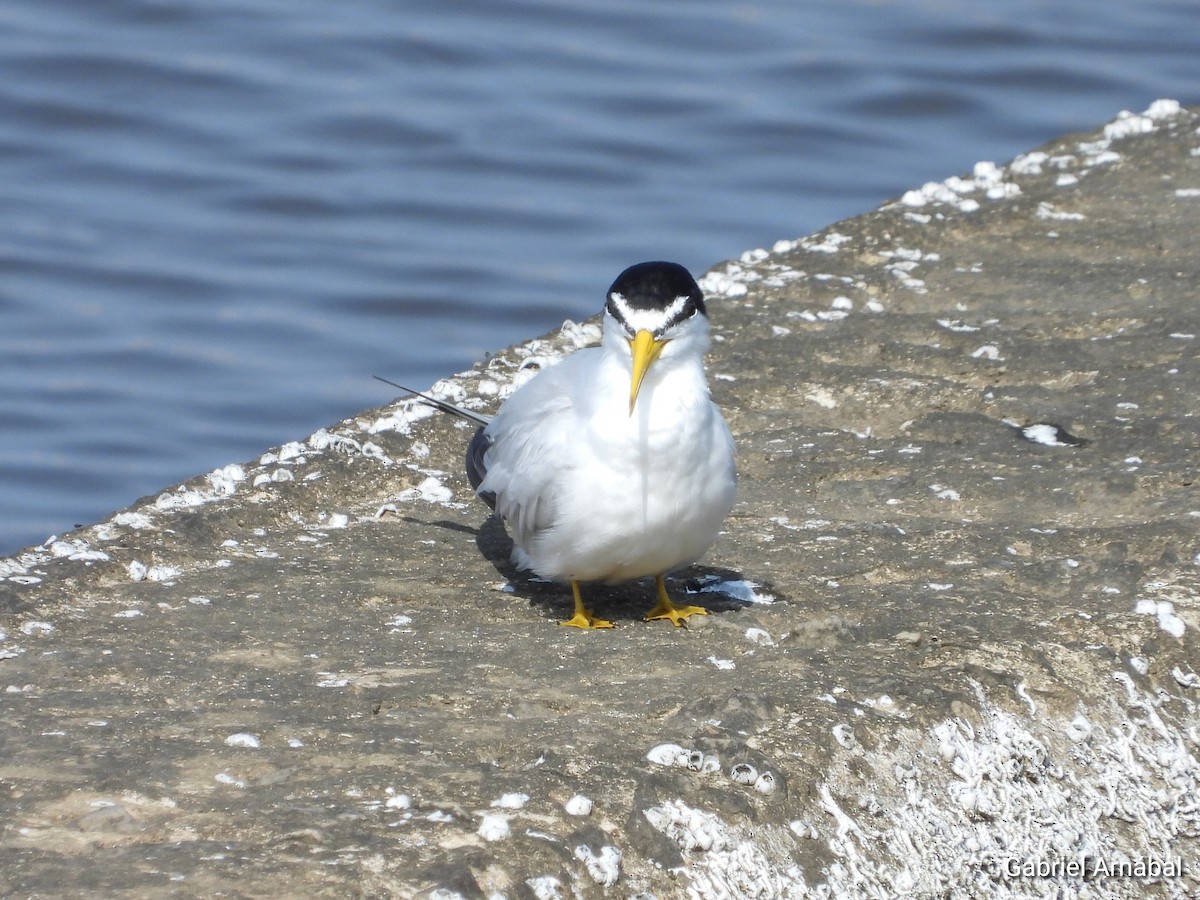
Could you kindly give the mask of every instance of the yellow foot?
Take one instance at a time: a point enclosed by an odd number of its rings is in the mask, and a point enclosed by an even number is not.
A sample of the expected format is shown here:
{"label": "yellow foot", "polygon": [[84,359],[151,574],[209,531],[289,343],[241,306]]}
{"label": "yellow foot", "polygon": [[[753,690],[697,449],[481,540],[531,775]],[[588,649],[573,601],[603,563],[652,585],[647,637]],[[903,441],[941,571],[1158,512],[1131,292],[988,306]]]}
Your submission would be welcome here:
{"label": "yellow foot", "polygon": [[665,604],[660,600],[653,609],[648,612],[644,618],[645,621],[668,619],[677,627],[684,625],[687,618],[693,615],[707,615],[708,611],[703,608],[689,605],[677,606],[668,601]]}
{"label": "yellow foot", "polygon": [[597,629],[614,627],[612,622],[595,617],[584,607],[578,583],[575,581],[571,581],[574,604],[574,614],[570,619],[559,623],[560,625],[585,629]]}
{"label": "yellow foot", "polygon": [[596,617],[586,610],[577,610],[570,619],[559,623],[562,626],[576,627],[583,629],[595,629],[610,628],[614,627],[613,623]]}
{"label": "yellow foot", "polygon": [[673,604],[666,592],[666,588],[662,576],[656,576],[656,585],[658,597],[656,605],[644,617],[645,621],[668,619],[677,627],[683,626],[686,619],[693,615],[707,615],[708,611],[702,607],[687,605],[678,606]]}

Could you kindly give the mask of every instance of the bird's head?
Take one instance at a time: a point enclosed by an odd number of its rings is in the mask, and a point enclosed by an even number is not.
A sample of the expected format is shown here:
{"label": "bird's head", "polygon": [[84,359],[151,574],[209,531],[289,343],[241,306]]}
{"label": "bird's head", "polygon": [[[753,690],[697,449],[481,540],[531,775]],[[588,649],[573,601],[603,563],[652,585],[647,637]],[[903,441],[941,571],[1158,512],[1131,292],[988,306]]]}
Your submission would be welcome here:
{"label": "bird's head", "polygon": [[632,265],[620,274],[609,289],[604,312],[606,331],[615,330],[629,345],[632,360],[631,387],[629,410],[632,415],[642,383],[650,367],[665,353],[672,356],[674,352],[702,352],[707,344],[707,314],[702,292],[691,275],[683,266],[669,262],[653,261]]}

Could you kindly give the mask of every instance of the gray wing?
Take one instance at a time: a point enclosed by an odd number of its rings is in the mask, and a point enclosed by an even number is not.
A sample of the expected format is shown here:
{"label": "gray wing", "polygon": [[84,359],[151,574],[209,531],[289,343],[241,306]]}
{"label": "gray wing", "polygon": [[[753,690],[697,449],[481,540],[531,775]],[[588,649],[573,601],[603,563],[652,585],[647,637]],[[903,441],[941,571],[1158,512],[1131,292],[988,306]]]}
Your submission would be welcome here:
{"label": "gray wing", "polygon": [[467,453],[468,478],[480,477],[475,491],[505,519],[517,548],[527,549],[532,546],[539,532],[553,526],[557,520],[559,488],[563,476],[574,464],[572,441],[577,438],[576,416],[571,396],[571,383],[575,368],[589,351],[583,350],[541,372],[511,396],[490,423],[476,434]]}

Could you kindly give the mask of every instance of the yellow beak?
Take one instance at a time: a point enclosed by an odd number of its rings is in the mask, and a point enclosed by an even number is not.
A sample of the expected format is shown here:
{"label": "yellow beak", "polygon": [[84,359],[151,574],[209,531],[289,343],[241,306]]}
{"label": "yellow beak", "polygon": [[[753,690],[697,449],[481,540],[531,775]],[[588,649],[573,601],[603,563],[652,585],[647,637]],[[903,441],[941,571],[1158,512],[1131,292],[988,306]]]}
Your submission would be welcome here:
{"label": "yellow beak", "polygon": [[640,330],[630,342],[632,353],[632,373],[631,390],[629,410],[632,415],[641,385],[646,373],[653,362],[657,360],[667,342],[656,340],[648,330]]}

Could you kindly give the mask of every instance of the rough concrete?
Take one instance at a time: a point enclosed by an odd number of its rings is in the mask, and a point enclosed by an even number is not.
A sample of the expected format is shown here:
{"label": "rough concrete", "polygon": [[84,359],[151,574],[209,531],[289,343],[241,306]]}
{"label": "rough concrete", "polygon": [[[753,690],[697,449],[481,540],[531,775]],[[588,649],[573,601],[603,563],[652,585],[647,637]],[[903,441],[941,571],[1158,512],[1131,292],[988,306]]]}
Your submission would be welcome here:
{"label": "rough concrete", "polygon": [[[1089,135],[1067,137],[1011,163],[924,188],[869,214],[718,267],[704,279],[717,336],[709,371],[738,443],[741,493],[725,534],[702,564],[673,579],[713,612],[684,629],[640,621],[650,585],[588,591],[596,612],[619,623],[608,633],[558,628],[569,594],[509,570],[504,536],[458,472],[466,430],[407,401],[357,415],[311,437],[138,502],[123,513],[0,563],[0,895],[14,896],[768,897],[1184,897],[1200,895],[1200,538],[1196,470],[1200,262],[1200,118],[1162,104]],[[436,389],[487,411],[533,366],[596,336],[588,323],[512,349]],[[1102,871],[1140,861],[1151,877]]]}

